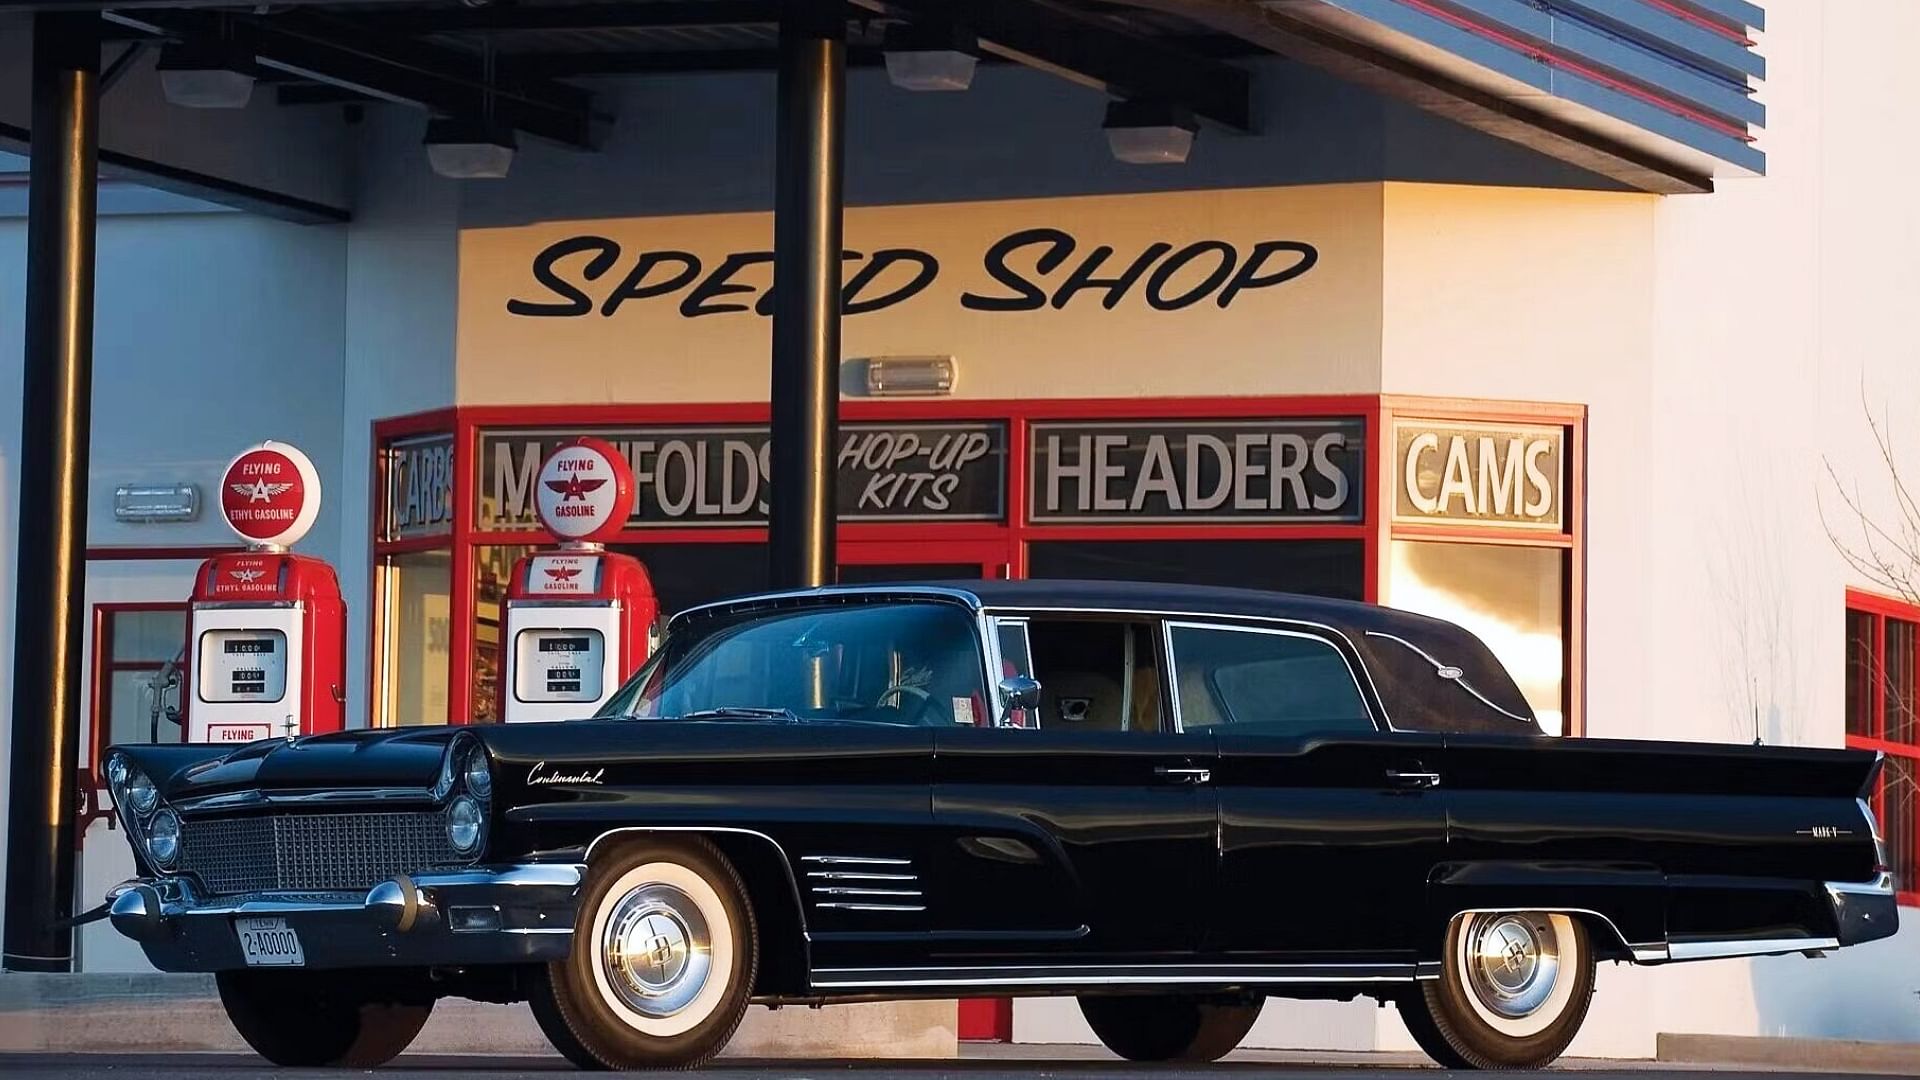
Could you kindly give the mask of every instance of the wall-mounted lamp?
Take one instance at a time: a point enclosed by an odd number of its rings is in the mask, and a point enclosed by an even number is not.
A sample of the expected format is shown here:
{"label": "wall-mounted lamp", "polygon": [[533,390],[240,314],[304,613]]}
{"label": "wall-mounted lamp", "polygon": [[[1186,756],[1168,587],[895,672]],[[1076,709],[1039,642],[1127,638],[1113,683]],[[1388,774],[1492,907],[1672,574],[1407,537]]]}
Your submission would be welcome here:
{"label": "wall-mounted lamp", "polygon": [[968,88],[977,66],[977,40],[972,33],[947,26],[908,23],[888,27],[883,43],[883,56],[890,81],[898,88],[916,91],[960,91]]}
{"label": "wall-mounted lamp", "polygon": [[498,179],[507,176],[516,152],[516,140],[513,131],[478,121],[463,119],[434,119],[429,121],[424,142],[432,170],[438,175],[452,179]]}
{"label": "wall-mounted lamp", "polygon": [[132,485],[116,487],[114,495],[114,515],[116,520],[135,523],[193,521],[199,517],[199,490],[193,482],[157,485]]}
{"label": "wall-mounted lamp", "polygon": [[184,107],[233,109],[244,108],[249,102],[257,68],[252,52],[229,39],[212,41],[190,41],[163,46],[156,64],[164,97],[171,104]]}
{"label": "wall-mounted lamp", "polygon": [[923,396],[945,396],[953,393],[957,379],[957,366],[954,358],[947,356],[919,356],[915,357],[879,357],[866,360],[866,391],[869,396],[880,397]]}
{"label": "wall-mounted lamp", "polygon": [[1128,100],[1109,103],[1103,125],[1112,155],[1119,161],[1134,164],[1179,164],[1187,160],[1199,129],[1191,111],[1180,107],[1157,102]]}

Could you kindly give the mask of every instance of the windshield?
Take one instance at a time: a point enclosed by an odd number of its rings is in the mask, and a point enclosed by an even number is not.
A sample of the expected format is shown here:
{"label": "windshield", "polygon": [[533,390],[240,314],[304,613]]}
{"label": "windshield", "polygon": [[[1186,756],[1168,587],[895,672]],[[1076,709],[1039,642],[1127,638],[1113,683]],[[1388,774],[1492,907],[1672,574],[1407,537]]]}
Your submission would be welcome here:
{"label": "windshield", "polygon": [[904,602],[766,610],[698,617],[675,628],[648,663],[596,714],[602,717],[852,721],[915,725],[986,723],[982,659],[973,618],[962,607],[942,602]]}

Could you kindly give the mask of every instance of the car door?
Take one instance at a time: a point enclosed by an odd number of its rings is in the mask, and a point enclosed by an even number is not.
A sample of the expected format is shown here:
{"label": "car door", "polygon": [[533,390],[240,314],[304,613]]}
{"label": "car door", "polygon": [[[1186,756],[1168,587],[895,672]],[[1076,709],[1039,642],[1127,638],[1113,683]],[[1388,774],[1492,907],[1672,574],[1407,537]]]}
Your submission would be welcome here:
{"label": "car door", "polygon": [[1358,662],[1341,642],[1316,628],[1171,622],[1165,628],[1177,720],[1184,732],[1213,731],[1220,754],[1212,785],[1219,803],[1221,858],[1218,913],[1203,944],[1208,955],[1283,963],[1412,963],[1429,873],[1444,856],[1447,816],[1438,791],[1441,737],[1381,730],[1359,674]]}
{"label": "car door", "polygon": [[1216,867],[1215,808],[1209,780],[1215,757],[1211,734],[1174,732],[1167,711],[1158,627],[1150,619],[1059,617],[1039,614],[996,618],[1002,675],[1032,675],[1042,686],[1037,708],[1002,709],[983,726],[954,726],[936,731],[933,813],[942,837],[943,912],[958,936],[953,948],[986,961],[1045,955],[1085,963],[1179,963],[1193,957],[1210,911]]}

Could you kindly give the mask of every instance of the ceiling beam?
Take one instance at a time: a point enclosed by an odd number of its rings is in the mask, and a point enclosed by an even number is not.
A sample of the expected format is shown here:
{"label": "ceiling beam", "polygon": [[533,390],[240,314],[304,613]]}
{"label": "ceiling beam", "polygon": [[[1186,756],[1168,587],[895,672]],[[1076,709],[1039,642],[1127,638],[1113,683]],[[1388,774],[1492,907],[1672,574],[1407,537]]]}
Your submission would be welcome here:
{"label": "ceiling beam", "polygon": [[[636,52],[535,52],[504,54],[501,61],[517,72],[556,78],[687,73],[766,72],[777,70],[779,58],[778,48],[757,49],[713,49]],[[851,46],[846,49],[846,63],[849,68],[878,67],[885,61],[880,48]]]}
{"label": "ceiling beam", "polygon": [[[415,105],[446,116],[477,117],[490,94],[494,121],[525,134],[578,148],[591,148],[597,144],[597,120],[588,91],[540,77],[521,76],[502,65],[489,88],[478,55],[364,32],[347,21],[294,11],[259,17],[232,15],[261,65],[378,99]],[[201,12],[142,10],[109,12],[109,20],[177,38],[217,36],[219,17]]]}
{"label": "ceiling beam", "polygon": [[910,21],[937,21],[963,25],[977,36],[981,49],[1122,98],[1148,99],[1185,107],[1201,118],[1237,131],[1251,131],[1250,74],[1238,67],[1193,54],[1135,30],[1116,19],[1097,16],[1047,0],[855,0],[861,8]]}
{"label": "ceiling beam", "polygon": [[513,31],[658,29],[777,24],[781,0],[651,0],[645,3],[593,3],[544,6],[517,4],[493,4],[485,6],[355,12],[351,16],[356,24],[374,32],[409,35]]}

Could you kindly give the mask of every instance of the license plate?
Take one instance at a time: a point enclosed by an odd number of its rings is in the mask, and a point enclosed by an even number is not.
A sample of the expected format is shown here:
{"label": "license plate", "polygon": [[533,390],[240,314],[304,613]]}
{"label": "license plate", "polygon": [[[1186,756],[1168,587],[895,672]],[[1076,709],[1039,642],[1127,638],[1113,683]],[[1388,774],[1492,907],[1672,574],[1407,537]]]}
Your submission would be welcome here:
{"label": "license plate", "polygon": [[288,926],[285,918],[235,918],[235,927],[247,966],[304,966],[305,961],[303,948],[297,933]]}

